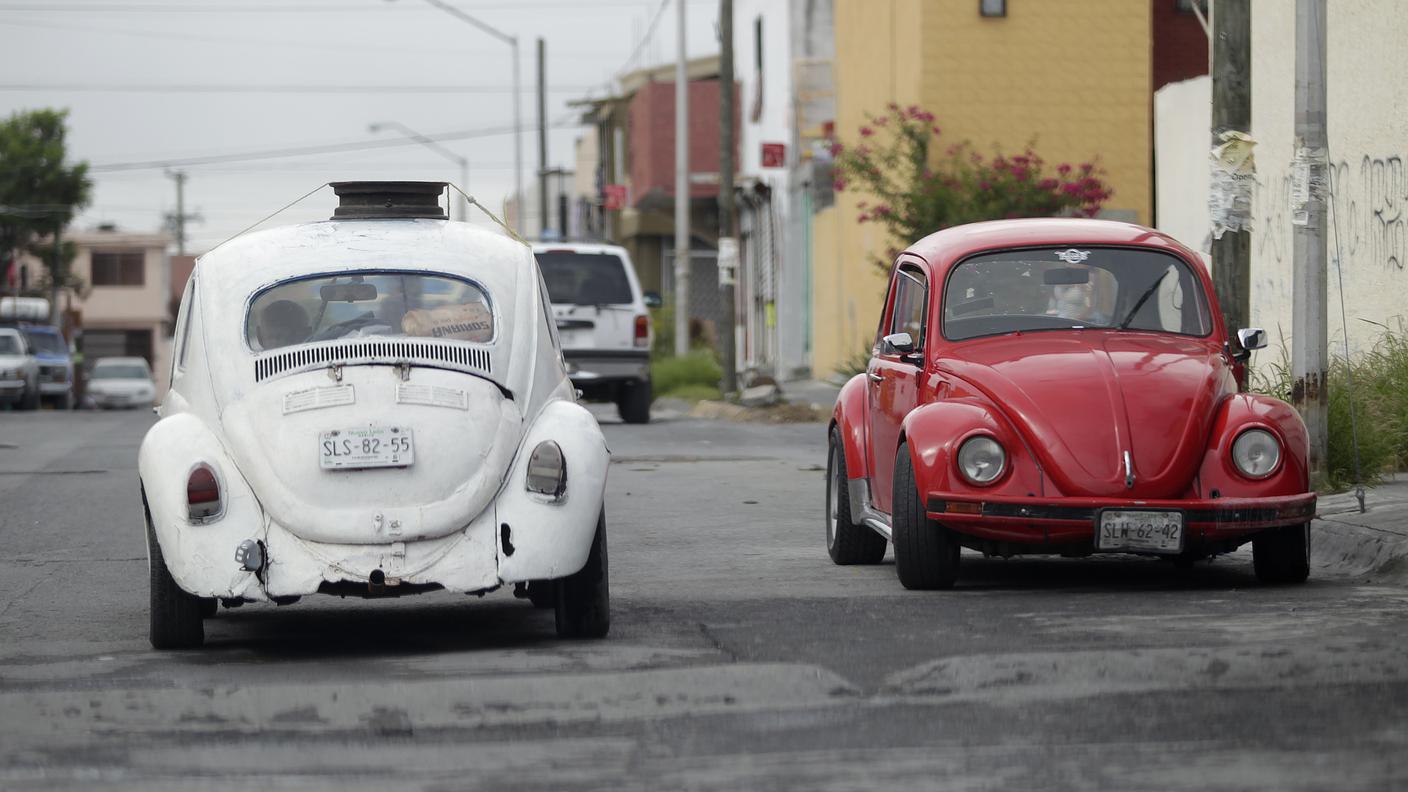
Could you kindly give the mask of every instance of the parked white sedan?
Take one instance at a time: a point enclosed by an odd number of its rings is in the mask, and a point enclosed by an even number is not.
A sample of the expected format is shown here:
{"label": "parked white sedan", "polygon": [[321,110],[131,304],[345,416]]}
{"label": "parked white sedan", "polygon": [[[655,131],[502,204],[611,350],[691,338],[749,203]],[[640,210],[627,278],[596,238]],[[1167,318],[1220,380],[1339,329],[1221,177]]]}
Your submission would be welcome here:
{"label": "parked white sedan", "polygon": [[153,405],[156,389],[148,362],[140,357],[111,357],[98,360],[89,374],[86,388],[85,401],[94,408],[145,408]]}
{"label": "parked white sedan", "polygon": [[528,245],[448,219],[438,202],[442,183],[335,183],[342,203],[332,219],[241,236],[200,258],[184,295],[176,328],[171,389],[141,447],[139,465],[146,513],[151,580],[151,643],[158,648],[196,647],[205,639],[202,620],[218,607],[254,601],[290,602],[313,593],[381,597],[441,590],[479,594],[512,583],[538,606],[555,606],[557,632],[564,637],[600,637],[610,628],[604,498],[608,453],[597,421],[580,405],[567,376],[540,272]]}

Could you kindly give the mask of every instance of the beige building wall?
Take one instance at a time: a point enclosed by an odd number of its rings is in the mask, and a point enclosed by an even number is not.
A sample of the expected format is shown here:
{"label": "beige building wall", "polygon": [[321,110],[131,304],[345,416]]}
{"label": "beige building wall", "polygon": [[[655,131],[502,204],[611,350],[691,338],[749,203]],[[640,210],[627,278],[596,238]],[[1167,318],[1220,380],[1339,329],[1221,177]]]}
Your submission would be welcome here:
{"label": "beige building wall", "polygon": [[[1408,60],[1401,54],[1408,37],[1408,16],[1400,0],[1337,0],[1327,6],[1327,98],[1331,202],[1326,235],[1328,243],[1329,341],[1332,354],[1344,353],[1342,329],[1348,327],[1350,352],[1366,351],[1387,325],[1397,330],[1408,317],[1408,169]],[[1292,284],[1291,162],[1294,155],[1295,6],[1288,3],[1255,3],[1252,20],[1252,135],[1256,141],[1257,178],[1253,202],[1251,324],[1267,328],[1273,348],[1257,355],[1259,366],[1278,362],[1282,340],[1288,348],[1292,335]],[[1336,254],[1342,260],[1347,323],[1341,320]]]}
{"label": "beige building wall", "polygon": [[[1050,165],[1098,161],[1115,193],[1105,207],[1110,215],[1148,224],[1151,219],[1152,72],[1150,3],[1133,0],[1013,0],[1006,18],[981,18],[976,0],[835,0],[837,133],[844,142],[854,142],[857,128],[893,101],[904,107],[915,103],[935,114],[947,141],[968,140],[981,151],[1019,152],[1031,141]],[[822,377],[872,342],[886,282],[869,261],[890,244],[876,225],[855,223],[862,195],[842,191],[835,206],[815,217],[814,261],[814,371]]]}
{"label": "beige building wall", "polygon": [[1007,18],[984,18],[978,14],[977,3],[966,0],[931,0],[923,5],[923,105],[937,116],[949,141],[969,140],[980,150],[1019,152],[1029,141],[1052,168],[1059,162],[1099,162],[1114,190],[1105,210],[1143,224],[1151,222],[1152,68],[1152,23],[1150,2],[1137,0],[1011,0]]}
{"label": "beige building wall", "polygon": [[[887,280],[871,263],[874,253],[890,246],[880,226],[855,222],[864,196],[853,191],[837,192],[835,205],[817,214],[813,222],[813,372],[824,379],[838,366],[872,344]],[[926,4],[923,0],[837,0],[834,7],[836,43],[835,75],[837,102],[836,130],[843,139],[849,139],[866,120],[893,101],[905,105],[919,102],[921,95],[921,29],[917,23]]]}

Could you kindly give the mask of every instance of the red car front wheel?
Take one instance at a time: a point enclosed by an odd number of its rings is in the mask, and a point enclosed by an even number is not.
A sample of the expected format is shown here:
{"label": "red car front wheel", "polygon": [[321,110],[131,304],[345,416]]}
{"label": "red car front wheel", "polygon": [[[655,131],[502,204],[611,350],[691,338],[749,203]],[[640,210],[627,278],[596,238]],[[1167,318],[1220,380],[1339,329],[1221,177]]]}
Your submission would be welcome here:
{"label": "red car front wheel", "polygon": [[951,531],[927,516],[922,498],[918,490],[907,444],[900,444],[894,468],[892,529],[897,573],[902,586],[912,590],[948,589],[953,586],[957,578],[961,547]]}
{"label": "red car front wheel", "polygon": [[1303,525],[1284,527],[1264,532],[1253,539],[1253,566],[1255,574],[1260,582],[1268,584],[1288,584],[1301,583],[1308,579],[1310,546],[1309,523]]}

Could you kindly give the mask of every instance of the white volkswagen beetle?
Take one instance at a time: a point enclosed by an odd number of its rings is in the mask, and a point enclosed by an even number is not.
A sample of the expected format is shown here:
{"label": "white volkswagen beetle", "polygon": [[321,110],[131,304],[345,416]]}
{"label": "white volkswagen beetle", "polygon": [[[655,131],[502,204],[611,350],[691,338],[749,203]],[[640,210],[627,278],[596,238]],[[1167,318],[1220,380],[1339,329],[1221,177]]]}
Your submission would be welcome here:
{"label": "white volkswagen beetle", "polygon": [[284,604],[315,593],[377,597],[441,590],[479,594],[509,584],[540,607],[555,606],[557,632],[562,637],[601,637],[610,627],[604,497],[609,456],[600,427],[577,400],[565,370],[545,289],[531,249],[520,242],[447,219],[439,203],[440,183],[346,182],[333,185],[342,202],[331,220],[249,233],[200,258],[182,300],[176,327],[171,388],[157,410],[161,417],[144,438],[139,459],[150,568],[150,640],[157,649],[199,646],[204,640],[203,620],[223,604],[268,601]]}

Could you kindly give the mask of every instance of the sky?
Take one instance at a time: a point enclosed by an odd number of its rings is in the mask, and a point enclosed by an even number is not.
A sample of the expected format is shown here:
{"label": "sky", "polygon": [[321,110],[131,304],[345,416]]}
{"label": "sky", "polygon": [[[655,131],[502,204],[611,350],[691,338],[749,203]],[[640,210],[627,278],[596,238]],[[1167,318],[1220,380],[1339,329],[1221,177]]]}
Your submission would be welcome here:
{"label": "sky", "polygon": [[[160,162],[338,144],[382,143],[405,139],[393,130],[368,131],[374,123],[397,122],[425,135],[476,132],[476,136],[441,143],[470,162],[469,193],[497,214],[513,188],[511,47],[422,0],[0,0],[0,115],[43,107],[69,109],[69,158],[91,164],[94,200],[71,227],[82,230],[110,222],[127,231],[156,231],[175,206],[175,184]],[[717,54],[717,0],[443,0],[460,10],[520,40],[524,181],[529,185],[537,168],[536,37],[545,39],[549,167],[573,167],[573,142],[585,132],[567,101],[607,95],[613,78],[623,71],[675,60],[677,1],[686,3],[688,57]],[[187,224],[188,253],[203,252],[326,182],[357,179],[460,180],[459,166],[442,154],[416,143],[402,146],[186,165],[186,211],[201,216]],[[325,219],[336,205],[331,190],[324,188],[280,214],[266,225]],[[490,227],[488,219],[472,211],[471,222]]]}

